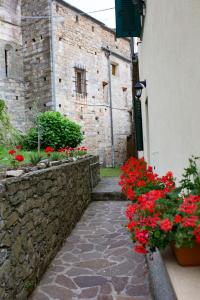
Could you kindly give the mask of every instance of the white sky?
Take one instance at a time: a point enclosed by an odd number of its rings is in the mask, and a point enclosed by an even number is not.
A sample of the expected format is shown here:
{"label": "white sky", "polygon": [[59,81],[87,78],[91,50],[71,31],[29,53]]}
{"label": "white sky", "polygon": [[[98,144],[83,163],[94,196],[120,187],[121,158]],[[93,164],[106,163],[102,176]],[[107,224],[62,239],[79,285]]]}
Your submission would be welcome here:
{"label": "white sky", "polygon": [[[92,0],[64,0],[68,3],[84,11],[85,12],[89,12],[102,9],[111,8],[115,6],[115,0],[102,0],[98,1]],[[103,12],[93,13],[92,12],[91,16],[101,21],[111,28],[115,28],[115,11],[114,9],[112,10]]]}

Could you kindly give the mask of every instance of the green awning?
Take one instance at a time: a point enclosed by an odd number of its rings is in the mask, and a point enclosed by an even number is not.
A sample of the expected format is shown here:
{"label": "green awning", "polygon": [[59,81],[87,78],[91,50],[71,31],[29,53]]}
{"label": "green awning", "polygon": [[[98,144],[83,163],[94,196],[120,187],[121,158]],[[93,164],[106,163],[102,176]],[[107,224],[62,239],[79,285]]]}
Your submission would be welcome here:
{"label": "green awning", "polygon": [[141,21],[142,1],[140,0],[115,0],[116,21],[116,37],[140,37],[142,25],[141,27]]}

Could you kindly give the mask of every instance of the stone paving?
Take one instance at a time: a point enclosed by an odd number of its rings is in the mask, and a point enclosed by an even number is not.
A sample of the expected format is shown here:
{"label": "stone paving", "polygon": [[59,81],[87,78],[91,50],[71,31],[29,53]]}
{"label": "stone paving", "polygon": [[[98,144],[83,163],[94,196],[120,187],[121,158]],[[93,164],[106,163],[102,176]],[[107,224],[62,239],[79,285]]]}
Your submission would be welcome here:
{"label": "stone paving", "polygon": [[118,182],[119,182],[119,178],[118,177],[112,178],[108,177],[106,178],[102,178],[98,185],[93,189],[92,194],[92,200],[95,201],[118,201],[127,200],[125,196],[121,191],[121,188]]}
{"label": "stone paving", "polygon": [[47,271],[39,285],[31,296],[29,300],[76,300],[80,299],[101,300],[151,300],[148,277],[148,271],[146,265],[145,258],[141,255],[137,254],[132,251],[132,244],[125,227],[125,223],[124,212],[127,202],[110,202],[93,202],[89,207],[58,254]]}

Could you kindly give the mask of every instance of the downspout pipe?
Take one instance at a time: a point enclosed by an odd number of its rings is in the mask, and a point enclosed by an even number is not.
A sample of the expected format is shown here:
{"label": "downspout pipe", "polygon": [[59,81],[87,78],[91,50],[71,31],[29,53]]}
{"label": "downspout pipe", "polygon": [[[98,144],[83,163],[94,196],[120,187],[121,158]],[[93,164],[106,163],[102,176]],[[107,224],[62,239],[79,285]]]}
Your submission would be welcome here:
{"label": "downspout pipe", "polygon": [[55,19],[53,15],[53,0],[48,0],[49,2],[49,14],[50,32],[50,51],[51,69],[51,85],[52,103],[52,109],[55,111],[57,111],[56,90],[56,68],[55,64],[56,62],[55,49],[56,49],[55,45],[56,41],[55,36]]}
{"label": "downspout pipe", "polygon": [[110,120],[111,138],[111,148],[112,164],[112,168],[116,167],[115,166],[115,151],[114,138],[114,134],[113,117],[113,113],[112,96],[112,87],[111,72],[111,68],[110,57],[111,53],[109,50],[105,52],[106,58],[107,56],[108,66],[108,70],[109,86],[110,110]]}

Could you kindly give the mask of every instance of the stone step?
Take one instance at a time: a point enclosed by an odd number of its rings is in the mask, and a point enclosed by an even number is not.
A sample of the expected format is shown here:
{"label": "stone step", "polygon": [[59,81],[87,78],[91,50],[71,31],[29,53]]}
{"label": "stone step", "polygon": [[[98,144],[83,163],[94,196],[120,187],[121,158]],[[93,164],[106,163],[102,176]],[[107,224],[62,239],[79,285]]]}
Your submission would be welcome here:
{"label": "stone step", "polygon": [[127,199],[123,193],[121,192],[121,188],[118,183],[119,179],[120,178],[113,178],[107,177],[109,178],[102,178],[100,182],[93,190],[91,195],[92,201],[127,201]]}

